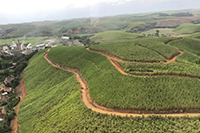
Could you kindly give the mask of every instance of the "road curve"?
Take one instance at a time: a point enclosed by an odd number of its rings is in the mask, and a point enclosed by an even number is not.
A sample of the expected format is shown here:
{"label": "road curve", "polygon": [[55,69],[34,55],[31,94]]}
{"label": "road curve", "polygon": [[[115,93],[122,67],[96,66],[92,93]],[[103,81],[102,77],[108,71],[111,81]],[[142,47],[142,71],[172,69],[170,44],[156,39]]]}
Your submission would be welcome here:
{"label": "road curve", "polygon": [[174,117],[178,117],[191,116],[189,117],[196,116],[200,116],[200,113],[182,113],[164,114],[142,114],[134,113],[120,112],[117,110],[101,106],[94,102],[91,98],[89,92],[89,87],[87,82],[82,76],[79,70],[78,69],[74,69],[63,66],[54,62],[49,58],[47,54],[48,54],[49,50],[47,50],[47,52],[44,56],[44,57],[49,63],[55,67],[60,68],[66,70],[70,72],[72,72],[76,75],[77,79],[79,82],[82,88],[81,92],[82,100],[85,103],[86,107],[96,112],[97,112],[109,115],[118,115],[124,117],[131,117],[129,116],[136,117],[145,117],[154,115],[158,116],[169,117],[169,116]]}

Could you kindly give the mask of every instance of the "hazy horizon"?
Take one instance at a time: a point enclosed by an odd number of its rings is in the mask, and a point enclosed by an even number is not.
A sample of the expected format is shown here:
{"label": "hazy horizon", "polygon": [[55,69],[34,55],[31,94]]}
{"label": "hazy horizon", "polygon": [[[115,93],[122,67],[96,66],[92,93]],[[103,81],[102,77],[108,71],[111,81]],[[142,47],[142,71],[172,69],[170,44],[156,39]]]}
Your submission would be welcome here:
{"label": "hazy horizon", "polygon": [[43,21],[55,21],[72,19],[81,18],[98,17],[113,16],[127,14],[150,13],[154,12],[169,11],[181,10],[188,9],[200,9],[200,0],[94,0],[96,1],[84,0],[80,1],[76,0],[71,1],[65,0],[50,1],[44,0],[42,2],[37,0],[30,0],[27,4],[27,1],[23,0],[14,1],[12,0],[8,0],[3,2],[3,6],[0,10],[0,25],[6,24],[10,24],[25,23]]}

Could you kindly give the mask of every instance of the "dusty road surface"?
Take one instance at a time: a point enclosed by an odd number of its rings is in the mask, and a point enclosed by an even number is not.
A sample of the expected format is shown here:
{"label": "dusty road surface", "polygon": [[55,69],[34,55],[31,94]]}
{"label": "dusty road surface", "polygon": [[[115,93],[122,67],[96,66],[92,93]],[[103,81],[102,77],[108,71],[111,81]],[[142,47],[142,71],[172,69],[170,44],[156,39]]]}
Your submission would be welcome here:
{"label": "dusty road surface", "polygon": [[174,63],[176,62],[176,60],[177,56],[184,54],[183,53],[183,51],[179,51],[179,54],[176,56],[171,59],[170,60],[166,59],[167,62],[165,63],[171,63],[169,62]]}

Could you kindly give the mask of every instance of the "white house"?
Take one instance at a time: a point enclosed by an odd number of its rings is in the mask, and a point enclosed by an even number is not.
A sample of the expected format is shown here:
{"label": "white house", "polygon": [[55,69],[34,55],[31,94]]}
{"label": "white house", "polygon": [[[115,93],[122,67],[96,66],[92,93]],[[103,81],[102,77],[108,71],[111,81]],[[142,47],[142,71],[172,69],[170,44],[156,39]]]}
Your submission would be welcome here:
{"label": "white house", "polygon": [[17,45],[13,40],[10,45],[10,47],[13,51],[13,49],[17,49]]}
{"label": "white house", "polygon": [[3,46],[3,51],[5,52],[9,50],[8,46]]}
{"label": "white house", "polygon": [[31,48],[31,44],[30,42],[27,46],[27,49],[31,49],[32,47]]}
{"label": "white house", "polygon": [[64,36],[62,36],[62,39],[68,40],[69,38],[70,37]]}

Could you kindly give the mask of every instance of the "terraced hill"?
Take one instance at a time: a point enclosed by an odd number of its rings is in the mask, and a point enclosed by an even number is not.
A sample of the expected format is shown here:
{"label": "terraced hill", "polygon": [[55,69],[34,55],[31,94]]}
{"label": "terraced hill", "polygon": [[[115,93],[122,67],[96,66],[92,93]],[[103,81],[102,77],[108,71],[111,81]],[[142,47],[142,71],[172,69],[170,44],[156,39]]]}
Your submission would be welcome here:
{"label": "terraced hill", "polygon": [[[73,47],[69,48],[52,48],[48,55],[53,61],[61,64],[68,67],[72,68],[76,68],[81,71],[83,76],[89,84],[90,90],[90,95],[93,100],[99,104],[106,107],[120,109],[120,110],[127,109],[142,111],[152,111],[157,112],[165,110],[167,112],[182,112],[198,111],[199,106],[198,103],[198,97],[197,95],[199,91],[198,86],[200,82],[198,78],[184,77],[164,76],[148,77],[146,78],[134,76],[128,76],[121,74],[112,66],[107,58],[103,56],[93,52],[87,51],[81,47]],[[190,88],[191,84],[193,87],[192,91]],[[176,71],[173,67],[171,71]],[[195,71],[192,72],[194,75]],[[177,89],[177,87],[180,88],[182,89]],[[180,93],[175,93],[177,91]],[[184,99],[181,98],[184,97]]]}

